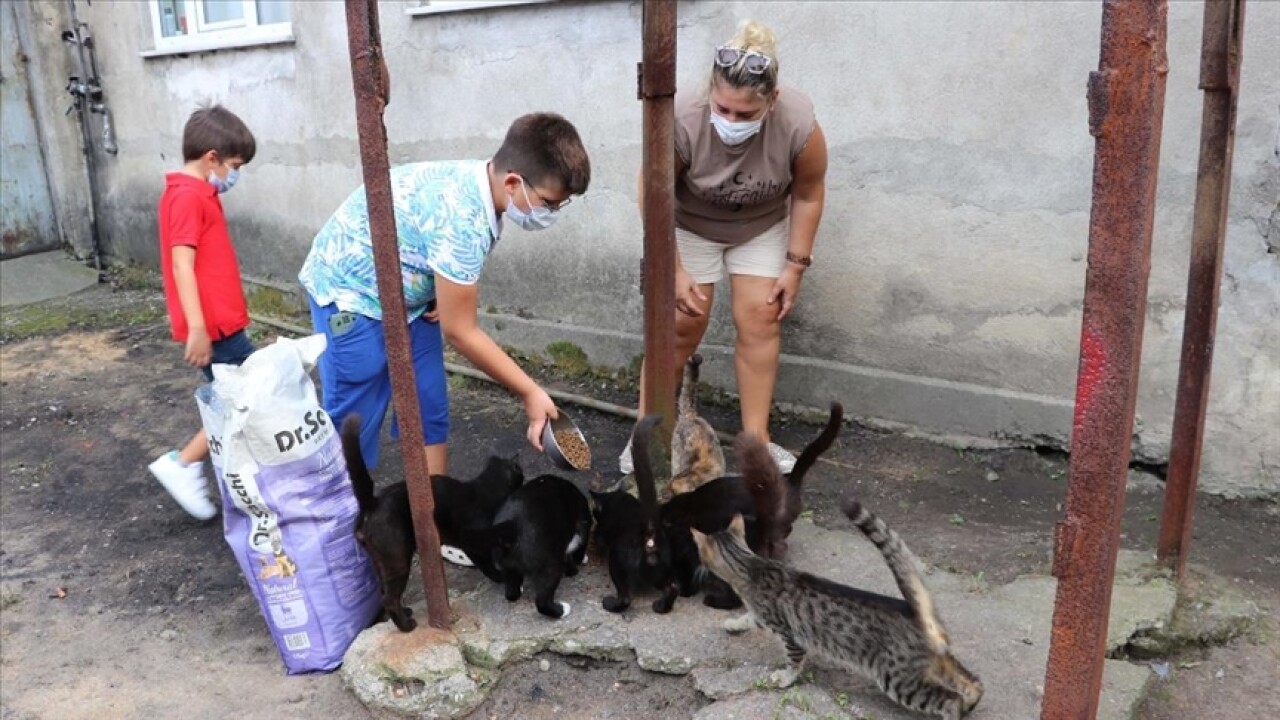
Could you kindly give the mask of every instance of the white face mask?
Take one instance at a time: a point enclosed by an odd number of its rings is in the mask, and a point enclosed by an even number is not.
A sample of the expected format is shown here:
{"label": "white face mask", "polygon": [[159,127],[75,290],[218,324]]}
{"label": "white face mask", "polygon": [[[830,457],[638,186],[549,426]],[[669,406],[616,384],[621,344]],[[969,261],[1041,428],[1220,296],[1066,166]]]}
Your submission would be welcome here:
{"label": "white face mask", "polygon": [[712,111],[710,115],[710,122],[715,128],[723,143],[729,146],[736,146],[745,142],[759,132],[763,124],[764,116],[759,119],[751,121],[732,122]]}
{"label": "white face mask", "polygon": [[527,211],[520,209],[516,204],[512,195],[508,194],[508,202],[504,215],[526,231],[533,231],[546,229],[553,225],[558,217],[558,213],[545,205],[535,205],[530,201],[528,189],[521,177],[521,185],[525,198],[531,209]]}

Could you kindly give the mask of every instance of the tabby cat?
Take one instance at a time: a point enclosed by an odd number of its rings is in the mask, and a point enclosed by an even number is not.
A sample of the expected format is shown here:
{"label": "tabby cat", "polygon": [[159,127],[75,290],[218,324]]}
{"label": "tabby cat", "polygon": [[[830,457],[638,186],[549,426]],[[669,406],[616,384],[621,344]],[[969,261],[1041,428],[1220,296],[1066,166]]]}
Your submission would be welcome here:
{"label": "tabby cat", "polygon": [[670,494],[688,493],[707,482],[725,474],[725,457],[715,430],[698,412],[697,401],[699,370],[702,360],[700,354],[695,353],[688,360],[683,371],[682,385],[678,401],[678,413],[671,444],[671,467],[672,477],[669,487]]}
{"label": "tabby cat", "polygon": [[735,633],[759,624],[779,636],[784,643],[791,666],[774,674],[773,681],[784,688],[794,682],[808,653],[817,654],[872,679],[892,699],[907,708],[953,720],[959,720],[976,706],[984,693],[983,683],[951,654],[948,636],[904,543],[883,522],[850,498],[841,509],[881,551],[905,600],[863,591],[789,568],[778,561],[759,558],[746,546],[742,517],[735,517],[728,530],[709,535],[692,531],[704,566],[731,584],[750,611],[742,618],[725,622],[726,629]]}

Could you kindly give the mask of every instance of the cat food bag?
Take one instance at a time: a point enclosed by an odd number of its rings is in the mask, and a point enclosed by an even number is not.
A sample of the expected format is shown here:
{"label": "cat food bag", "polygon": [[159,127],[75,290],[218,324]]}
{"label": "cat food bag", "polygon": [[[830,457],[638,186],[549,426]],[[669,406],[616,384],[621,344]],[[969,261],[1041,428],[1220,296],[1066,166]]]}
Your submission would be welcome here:
{"label": "cat food bag", "polygon": [[352,640],[371,623],[380,608],[378,581],[371,561],[353,535],[359,509],[349,480],[338,434],[320,405],[309,372],[326,346],[325,336],[315,335],[298,340],[282,339],[253,353],[242,366],[213,365],[214,381],[200,388],[196,394],[222,499],[225,541],[229,544],[254,595],[290,675],[337,669]]}

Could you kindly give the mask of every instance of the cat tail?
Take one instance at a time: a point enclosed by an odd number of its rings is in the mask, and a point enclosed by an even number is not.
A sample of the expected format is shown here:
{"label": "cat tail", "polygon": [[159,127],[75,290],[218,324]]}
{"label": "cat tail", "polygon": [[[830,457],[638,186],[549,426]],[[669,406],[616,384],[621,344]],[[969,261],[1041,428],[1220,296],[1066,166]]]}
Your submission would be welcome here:
{"label": "cat tail", "polygon": [[930,594],[916,568],[910,551],[898,535],[877,516],[867,510],[854,498],[846,498],[842,504],[842,511],[881,552],[904,598],[913,609],[921,631],[934,652],[943,653],[948,651],[949,641],[946,631],[938,615]]}
{"label": "cat tail", "polygon": [[342,448],[352,486],[361,516],[371,512],[376,508],[377,503],[374,491],[374,482],[365,464],[361,450],[360,441],[361,417],[356,413],[351,413],[346,417],[341,426],[340,435]]}
{"label": "cat tail", "polygon": [[821,455],[829,449],[837,437],[842,426],[844,415],[844,409],[842,404],[838,402],[832,402],[830,406],[830,413],[828,421],[824,429],[801,453],[788,477],[788,482],[792,487],[797,489],[801,487],[805,476]]}
{"label": "cat tail", "polygon": [[638,494],[646,519],[657,520],[658,506],[655,481],[649,454],[649,443],[654,427],[662,421],[662,415],[652,414],[640,420],[634,428],[632,438],[634,471]]}
{"label": "cat tail", "polygon": [[700,366],[703,360],[700,354],[694,353],[688,360],[683,371],[681,388],[678,400],[677,411],[680,418],[692,417],[697,415],[697,391],[700,373]]}
{"label": "cat tail", "polygon": [[[735,457],[740,471],[750,493],[754,506],[759,537],[763,539],[776,538],[781,517],[784,512],[785,491],[781,474],[766,445],[754,434],[744,431],[735,438],[734,449]],[[762,548],[767,556],[772,555],[771,549],[767,546]]]}

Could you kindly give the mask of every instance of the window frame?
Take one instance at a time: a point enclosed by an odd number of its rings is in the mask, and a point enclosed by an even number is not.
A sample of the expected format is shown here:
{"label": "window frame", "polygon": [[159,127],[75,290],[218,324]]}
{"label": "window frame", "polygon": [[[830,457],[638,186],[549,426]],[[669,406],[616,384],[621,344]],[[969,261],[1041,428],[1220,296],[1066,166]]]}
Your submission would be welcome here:
{"label": "window frame", "polygon": [[528,5],[554,3],[558,0],[420,0],[419,6],[405,8],[405,14],[411,17],[418,17],[459,12],[478,11]]}
{"label": "window frame", "polygon": [[186,35],[163,37],[159,0],[148,0],[147,4],[152,26],[153,48],[139,53],[144,58],[293,42],[292,21],[263,24],[258,23],[257,0],[241,0],[243,8],[242,18],[214,23],[206,22],[203,0],[184,0],[194,6],[194,11],[188,16],[196,27]]}

